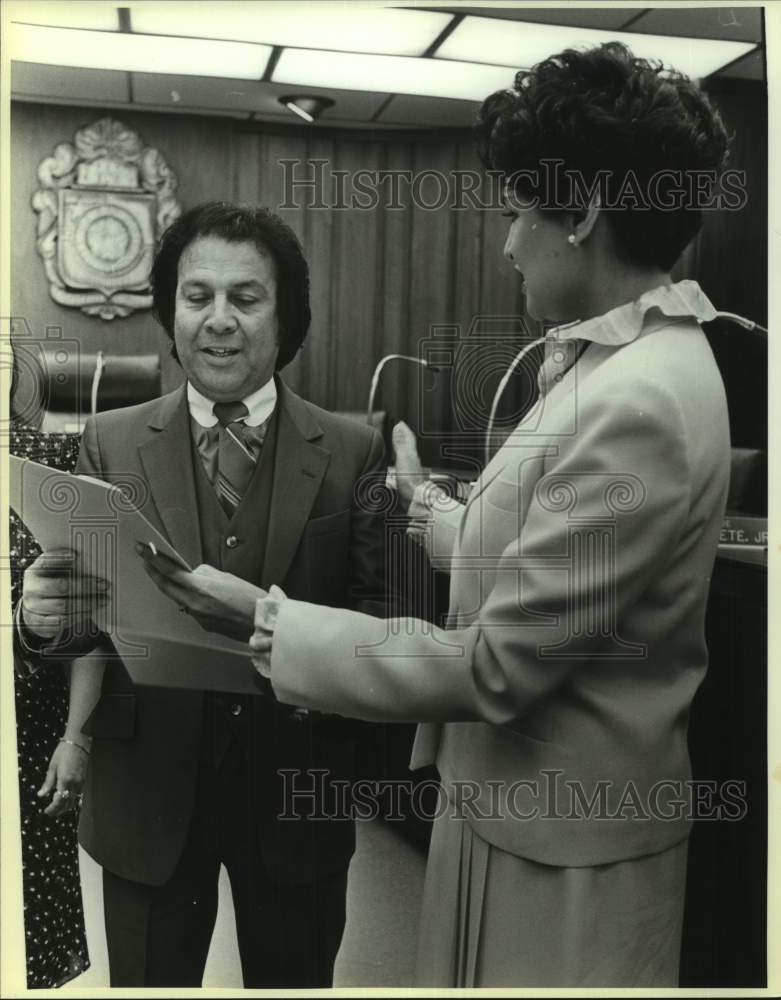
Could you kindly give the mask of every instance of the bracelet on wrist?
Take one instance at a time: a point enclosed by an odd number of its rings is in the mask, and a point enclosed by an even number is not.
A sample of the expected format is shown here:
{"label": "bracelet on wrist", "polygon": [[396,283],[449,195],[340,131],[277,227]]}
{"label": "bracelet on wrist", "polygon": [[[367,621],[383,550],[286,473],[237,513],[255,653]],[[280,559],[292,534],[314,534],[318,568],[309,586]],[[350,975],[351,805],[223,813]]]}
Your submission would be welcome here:
{"label": "bracelet on wrist", "polygon": [[59,739],[59,743],[63,743],[77,748],[87,755],[90,755],[91,750],[86,747],[80,743],[76,741],[64,737]]}

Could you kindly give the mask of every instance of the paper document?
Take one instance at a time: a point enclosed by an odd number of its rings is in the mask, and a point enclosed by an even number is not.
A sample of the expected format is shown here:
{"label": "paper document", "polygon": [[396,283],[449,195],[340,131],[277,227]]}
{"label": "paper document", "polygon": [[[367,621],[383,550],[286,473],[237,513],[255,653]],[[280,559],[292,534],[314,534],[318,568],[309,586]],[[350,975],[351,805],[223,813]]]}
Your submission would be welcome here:
{"label": "paper document", "polygon": [[191,569],[156,527],[137,509],[122,487],[89,477],[74,475],[10,455],[10,505],[43,549],[70,548],[79,553],[82,572],[109,580],[110,586],[109,602],[95,616],[95,624],[109,636],[135,683],[178,687],[256,693],[258,688],[247,645],[204,630],[189,614],[182,613],[176,603],[160,592],[145,572],[142,561],[134,549],[137,542],[149,543],[187,570]]}

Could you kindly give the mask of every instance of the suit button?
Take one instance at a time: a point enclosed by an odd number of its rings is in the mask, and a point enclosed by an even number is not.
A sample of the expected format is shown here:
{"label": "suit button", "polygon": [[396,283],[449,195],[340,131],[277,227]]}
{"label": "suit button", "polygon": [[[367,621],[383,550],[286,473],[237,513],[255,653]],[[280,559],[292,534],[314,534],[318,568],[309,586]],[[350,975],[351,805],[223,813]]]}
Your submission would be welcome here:
{"label": "suit button", "polygon": [[233,704],[230,709],[232,714],[235,716],[241,715],[242,707],[240,704]]}
{"label": "suit button", "polygon": [[226,538],[225,544],[229,548],[235,548],[238,544],[238,539],[235,535],[231,535]]}

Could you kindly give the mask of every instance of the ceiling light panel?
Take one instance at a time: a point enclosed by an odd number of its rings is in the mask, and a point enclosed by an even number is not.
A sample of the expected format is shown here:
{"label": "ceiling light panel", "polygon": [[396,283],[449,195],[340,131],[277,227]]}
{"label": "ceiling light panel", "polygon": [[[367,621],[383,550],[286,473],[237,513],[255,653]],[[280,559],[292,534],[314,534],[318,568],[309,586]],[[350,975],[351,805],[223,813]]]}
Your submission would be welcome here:
{"label": "ceiling light panel", "polygon": [[42,64],[89,68],[224,77],[228,71],[232,78],[258,80],[263,74],[272,50],[269,46],[226,41],[163,37],[65,29],[19,24],[10,24],[8,51],[12,59]]}
{"label": "ceiling light panel", "polygon": [[272,75],[273,81],[288,84],[351,90],[408,94],[468,100],[481,100],[490,93],[512,85],[513,71],[507,67],[404,57],[355,54],[316,50],[284,49]]}
{"label": "ceiling light panel", "polygon": [[119,18],[117,8],[103,3],[50,3],[20,2],[10,4],[10,19],[14,21],[33,24],[98,30],[115,31],[119,29]]}
{"label": "ceiling light panel", "polygon": [[131,24],[133,32],[240,40],[284,46],[412,56],[422,55],[452,19],[452,14],[387,8],[369,8],[359,5],[317,3],[303,6],[257,3],[233,4],[156,3],[151,5],[131,6]]}
{"label": "ceiling light panel", "polygon": [[695,79],[705,77],[751,50],[755,45],[747,42],[678,37],[517,22],[467,16],[436,52],[437,58],[489,63],[528,69],[538,62],[566,48],[588,47],[611,41],[623,41],[638,57],[658,59]]}

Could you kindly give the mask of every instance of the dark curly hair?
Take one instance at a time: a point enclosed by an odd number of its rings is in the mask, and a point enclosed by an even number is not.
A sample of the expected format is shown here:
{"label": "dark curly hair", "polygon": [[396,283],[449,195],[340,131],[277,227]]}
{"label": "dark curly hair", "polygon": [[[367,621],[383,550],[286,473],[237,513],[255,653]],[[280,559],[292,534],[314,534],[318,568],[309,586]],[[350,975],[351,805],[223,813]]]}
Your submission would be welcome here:
{"label": "dark curly hair", "polygon": [[[263,253],[269,253],[275,261],[277,276],[277,312],[279,327],[279,351],[275,370],[279,370],[292,360],[304,341],[311,321],[308,266],[298,239],[290,227],[276,215],[267,209],[214,201],[196,206],[184,213],[164,232],[153,264],[151,276],[154,313],[173,343],[175,306],[179,261],[185,249],[198,237],[216,236],[230,243],[251,242]],[[175,343],[172,348],[172,357],[177,358]]]}
{"label": "dark curly hair", "polygon": [[[500,172],[512,185],[514,174],[524,198],[534,198],[541,209],[553,211],[583,211],[583,194],[602,176],[599,190],[607,192],[607,218],[620,249],[632,263],[670,268],[702,226],[702,204],[685,195],[671,202],[670,193],[676,190],[675,171],[686,182],[700,175],[699,199],[708,185],[707,171],[716,178],[726,159],[728,139],[722,120],[705,95],[686,76],[655,61],[636,58],[624,44],[613,41],[584,51],[568,49],[516,74],[513,89],[494,93],[483,102],[475,128],[478,153],[486,167]],[[558,176],[579,176],[585,184],[562,206],[561,190],[552,190],[554,171],[539,166],[559,161]],[[641,193],[655,192],[655,197],[633,202],[625,185],[632,174]]]}

